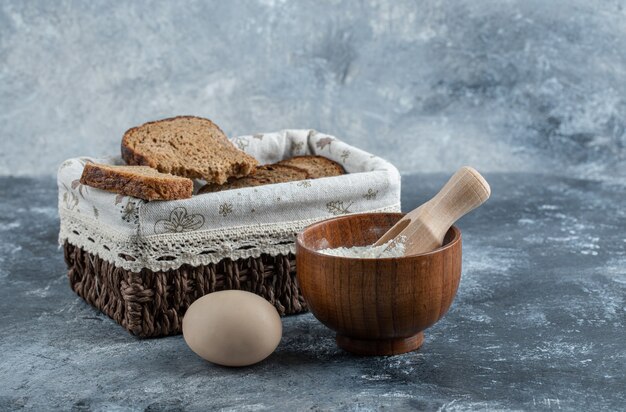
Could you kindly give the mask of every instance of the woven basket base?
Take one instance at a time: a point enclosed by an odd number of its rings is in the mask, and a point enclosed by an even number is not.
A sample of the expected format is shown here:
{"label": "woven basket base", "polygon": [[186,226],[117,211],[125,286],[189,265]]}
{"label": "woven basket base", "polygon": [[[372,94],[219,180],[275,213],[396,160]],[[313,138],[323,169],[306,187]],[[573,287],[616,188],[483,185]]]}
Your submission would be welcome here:
{"label": "woven basket base", "polygon": [[182,330],[182,319],[186,310],[196,299],[215,291],[234,289],[252,292],[263,297],[275,306],[281,315],[296,314],[308,310],[297,284],[295,267],[295,255],[272,255],[264,254],[258,258],[249,258],[234,260],[224,259],[217,263],[196,267],[184,265],[175,270],[155,272],[145,269],[140,272],[132,272],[116,266],[65,241],[64,252],[71,288],[88,303],[109,316],[134,335],[145,338],[179,334]]}

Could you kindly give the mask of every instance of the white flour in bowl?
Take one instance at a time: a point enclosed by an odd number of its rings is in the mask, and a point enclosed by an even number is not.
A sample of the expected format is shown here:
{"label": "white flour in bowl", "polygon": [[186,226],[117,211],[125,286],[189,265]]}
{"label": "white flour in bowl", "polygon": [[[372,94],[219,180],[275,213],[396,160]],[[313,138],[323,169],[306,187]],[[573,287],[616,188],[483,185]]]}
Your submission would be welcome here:
{"label": "white flour in bowl", "polygon": [[337,248],[330,248],[318,250],[319,253],[335,256],[354,258],[383,258],[400,257],[404,256],[405,248],[404,242],[405,238],[393,239],[383,245],[377,246],[370,245],[366,246],[343,247]]}

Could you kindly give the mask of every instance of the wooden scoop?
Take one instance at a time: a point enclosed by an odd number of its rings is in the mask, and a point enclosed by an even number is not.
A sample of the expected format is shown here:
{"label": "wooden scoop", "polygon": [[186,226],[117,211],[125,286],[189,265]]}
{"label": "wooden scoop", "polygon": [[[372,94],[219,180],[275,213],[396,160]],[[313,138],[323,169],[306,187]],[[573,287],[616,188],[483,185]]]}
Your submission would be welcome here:
{"label": "wooden scoop", "polygon": [[[380,246],[394,239],[405,244],[405,256],[429,252],[441,246],[445,235],[451,226],[461,217],[482,204],[488,199],[491,193],[490,187],[486,180],[473,168],[466,166],[458,170],[448,181],[435,197],[408,213],[377,241],[373,246]],[[394,247],[396,243],[392,242],[389,247]]]}

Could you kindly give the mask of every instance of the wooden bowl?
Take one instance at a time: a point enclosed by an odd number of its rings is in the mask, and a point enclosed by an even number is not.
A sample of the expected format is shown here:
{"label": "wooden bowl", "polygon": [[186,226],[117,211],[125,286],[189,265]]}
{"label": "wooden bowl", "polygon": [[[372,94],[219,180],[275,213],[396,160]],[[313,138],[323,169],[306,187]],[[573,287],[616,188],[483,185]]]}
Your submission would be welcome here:
{"label": "wooden bowl", "polygon": [[394,258],[361,259],[332,256],[318,253],[319,249],[371,245],[404,215],[399,213],[368,213],[335,218],[314,224],[304,229],[297,237],[296,248],[297,277],[303,295],[311,311],[317,319],[337,333],[336,340],[340,347],[350,352],[362,355],[390,355],[403,353],[419,349],[424,339],[423,331],[438,321],[449,309],[459,285],[461,273],[462,243],[460,230],[453,226],[446,234],[443,246],[431,252],[417,255]]}

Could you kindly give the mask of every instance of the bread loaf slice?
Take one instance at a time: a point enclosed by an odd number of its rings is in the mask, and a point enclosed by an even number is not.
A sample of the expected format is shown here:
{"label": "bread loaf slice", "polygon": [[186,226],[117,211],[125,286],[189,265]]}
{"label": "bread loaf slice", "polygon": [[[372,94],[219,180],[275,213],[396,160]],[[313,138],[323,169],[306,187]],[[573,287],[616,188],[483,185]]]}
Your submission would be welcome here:
{"label": "bread loaf slice", "polygon": [[278,163],[280,165],[284,165],[298,168],[304,170],[307,174],[310,179],[335,176],[345,174],[343,167],[339,164],[327,158],[320,156],[299,156],[284,160]]}
{"label": "bread loaf slice", "polygon": [[121,166],[87,163],[80,179],[80,183],[111,192],[139,198],[146,200],[170,200],[191,198],[193,190],[193,184],[192,180],[168,174],[161,173],[156,170],[146,166]]}
{"label": "bread loaf slice", "polygon": [[226,182],[228,178],[246,176],[254,171],[258,163],[253,157],[236,148],[227,138],[220,128],[208,119],[190,116],[181,116],[147,123],[141,126],[129,129],[124,135],[121,146],[123,159],[130,165],[142,165],[149,166],[163,172],[194,179],[199,178],[211,183],[221,184]]}
{"label": "bread loaf slice", "polygon": [[207,184],[199,190],[198,194],[248,187],[258,186],[267,184],[278,183],[335,176],[340,175],[345,173],[343,167],[337,163],[331,160],[321,156],[298,156],[274,164],[262,166],[256,169],[255,174],[242,178],[229,179],[227,183],[222,185],[214,184]]}
{"label": "bread loaf slice", "polygon": [[213,184],[208,184],[202,187],[198,192],[198,194],[222,191],[225,190],[257,186],[276,183],[281,183],[293,181],[303,180],[307,178],[306,172],[300,169],[284,165],[276,164],[262,166],[257,168],[255,174],[240,178],[231,179],[223,185]]}

